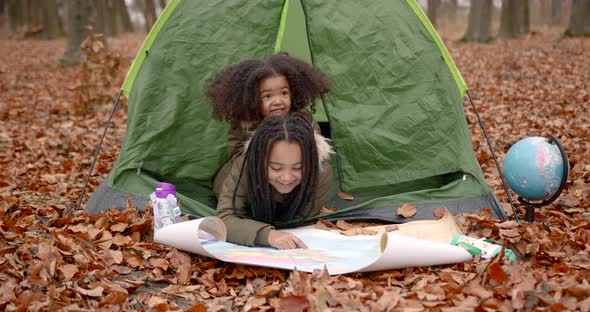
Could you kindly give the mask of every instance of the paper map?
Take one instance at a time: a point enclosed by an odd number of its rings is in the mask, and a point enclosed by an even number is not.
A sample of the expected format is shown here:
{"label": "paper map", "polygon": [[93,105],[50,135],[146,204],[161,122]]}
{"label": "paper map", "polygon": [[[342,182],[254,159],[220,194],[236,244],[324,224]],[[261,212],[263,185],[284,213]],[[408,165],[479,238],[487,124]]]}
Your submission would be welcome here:
{"label": "paper map", "polygon": [[[338,233],[308,227],[286,230],[301,238],[309,248],[305,249],[278,250],[273,248],[257,247],[248,247],[226,242],[226,231],[224,223],[218,217],[208,217],[179,223],[156,230],[154,234],[154,242],[227,262],[291,270],[295,268],[300,271],[311,272],[316,269],[327,268],[329,274],[343,274],[347,273],[383,270],[464,262],[472,258],[470,254],[462,248],[450,245],[450,239],[448,243],[411,237],[416,228],[430,228],[434,234],[440,228],[448,229],[448,222],[434,221],[427,223],[417,223],[416,227],[401,227],[399,231],[369,235],[345,236]],[[453,232],[446,234],[452,236]],[[421,229],[417,232],[425,231]]]}

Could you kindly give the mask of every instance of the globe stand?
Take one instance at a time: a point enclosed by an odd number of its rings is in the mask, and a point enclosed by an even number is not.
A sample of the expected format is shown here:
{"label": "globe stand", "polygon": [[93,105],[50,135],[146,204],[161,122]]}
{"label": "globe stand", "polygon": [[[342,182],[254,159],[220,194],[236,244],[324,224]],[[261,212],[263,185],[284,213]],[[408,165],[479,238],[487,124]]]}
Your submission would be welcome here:
{"label": "globe stand", "polygon": [[562,158],[564,168],[560,185],[556,192],[549,198],[539,203],[533,203],[520,196],[518,197],[518,201],[527,206],[526,210],[525,219],[528,222],[534,222],[534,209],[537,208],[548,205],[557,199],[560,195],[565,187],[566,183],[569,176],[569,161],[566,154],[564,149],[558,139],[551,135],[547,143],[554,144],[558,147]]}

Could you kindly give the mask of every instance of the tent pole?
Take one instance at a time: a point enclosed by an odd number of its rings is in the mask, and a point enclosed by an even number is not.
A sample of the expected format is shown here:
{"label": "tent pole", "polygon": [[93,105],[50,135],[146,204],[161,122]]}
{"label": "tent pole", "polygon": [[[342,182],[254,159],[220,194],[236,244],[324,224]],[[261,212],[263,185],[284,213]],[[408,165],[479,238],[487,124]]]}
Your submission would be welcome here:
{"label": "tent pole", "polygon": [[519,221],[513,201],[510,192],[507,187],[502,169],[501,169],[498,161],[492,146],[492,143],[486,132],[483,121],[480,116],[472,98],[468,90],[466,90],[466,93],[475,113],[491,153],[497,169],[500,176],[503,187],[505,191],[514,215],[515,221]]}
{"label": "tent pole", "polygon": [[119,94],[117,96],[113,106],[112,110],[106,123],[104,131],[97,148],[87,176],[80,196],[76,206],[76,210],[79,210],[83,199],[93,170],[97,161],[98,156],[104,139],[106,135],[108,128],[116,110],[119,100],[124,90],[120,90]]}

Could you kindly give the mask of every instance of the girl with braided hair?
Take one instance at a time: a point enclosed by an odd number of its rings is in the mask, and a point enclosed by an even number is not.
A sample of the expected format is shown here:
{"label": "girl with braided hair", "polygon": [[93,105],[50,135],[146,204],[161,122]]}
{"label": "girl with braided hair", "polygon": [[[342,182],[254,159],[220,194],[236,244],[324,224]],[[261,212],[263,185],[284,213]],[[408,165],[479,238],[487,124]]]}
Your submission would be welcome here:
{"label": "girl with braided hair", "polygon": [[238,156],[232,164],[230,172],[223,182],[216,213],[226,224],[228,241],[247,246],[271,246],[279,249],[306,248],[305,244],[295,236],[287,232],[276,230],[283,227],[286,222],[301,220],[300,225],[309,217],[319,214],[320,209],[326,204],[331,185],[332,172],[329,160],[331,148],[326,139],[315,132],[309,118],[303,113],[298,112],[280,116],[274,116],[264,119],[245,147],[245,153]]}
{"label": "girl with braided hair", "polygon": [[[329,91],[330,81],[321,71],[299,59],[290,56],[286,53],[279,53],[265,59],[250,59],[228,67],[223,70],[207,85],[206,94],[213,107],[213,117],[218,120],[230,122],[227,141],[228,151],[228,162],[218,172],[213,184],[214,192],[219,193],[221,184],[228,173],[232,162],[242,153],[243,143],[248,139],[249,133],[255,130],[263,119],[270,116],[283,116],[291,112],[304,112],[313,121],[312,115],[306,110],[314,111],[316,99]],[[320,134],[319,125],[313,120],[314,129]]]}

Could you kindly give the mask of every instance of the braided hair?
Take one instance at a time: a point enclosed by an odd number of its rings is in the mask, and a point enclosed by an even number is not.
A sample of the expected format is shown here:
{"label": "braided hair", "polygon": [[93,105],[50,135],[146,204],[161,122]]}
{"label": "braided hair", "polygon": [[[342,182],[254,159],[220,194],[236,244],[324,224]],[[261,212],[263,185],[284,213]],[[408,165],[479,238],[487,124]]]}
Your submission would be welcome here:
{"label": "braided hair", "polygon": [[[254,134],[247,149],[241,173],[239,179],[241,179],[245,168],[247,173],[249,205],[251,216],[254,220],[274,225],[280,228],[281,221],[290,221],[298,214],[303,214],[308,202],[312,201],[314,206],[318,183],[319,169],[319,158],[312,125],[307,116],[302,113],[295,112],[284,116],[274,116],[265,118]],[[271,151],[275,143],[281,141],[299,144],[302,156],[302,177],[299,185],[286,195],[285,201],[280,205],[274,201],[272,187],[268,179],[268,166]],[[234,207],[235,199],[237,188],[234,192]],[[313,206],[307,213],[313,212]],[[309,216],[305,215],[302,222]]]}
{"label": "braided hair", "polygon": [[250,59],[228,67],[222,71],[212,80],[208,84],[205,91],[209,101],[213,106],[213,118],[230,122],[233,126],[237,126],[243,121],[256,123],[263,119],[259,109],[259,82],[265,78],[282,75],[286,77],[291,91],[291,111],[300,111],[309,106],[313,114],[315,110],[315,100],[329,91],[331,84],[329,80],[321,71],[301,60],[290,56],[283,52],[272,56],[266,59]]}

